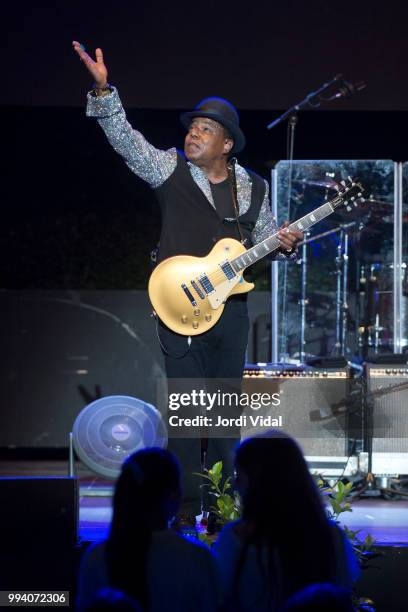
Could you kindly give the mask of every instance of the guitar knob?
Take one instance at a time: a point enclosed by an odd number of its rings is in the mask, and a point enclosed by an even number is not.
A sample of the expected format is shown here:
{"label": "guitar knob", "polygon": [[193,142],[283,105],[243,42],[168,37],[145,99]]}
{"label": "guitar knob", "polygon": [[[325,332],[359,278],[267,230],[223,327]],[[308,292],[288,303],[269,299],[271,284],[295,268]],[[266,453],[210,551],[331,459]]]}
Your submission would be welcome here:
{"label": "guitar knob", "polygon": [[187,323],[188,317],[186,315],[182,315],[181,320],[182,323],[185,324]]}
{"label": "guitar knob", "polygon": [[196,308],[195,310],[194,308],[194,314],[195,316],[199,316],[200,312],[200,309]]}
{"label": "guitar knob", "polygon": [[192,326],[195,330],[196,329],[200,326],[199,325],[198,321],[193,321]]}
{"label": "guitar knob", "polygon": [[205,316],[205,320],[209,322],[210,320],[211,322],[212,316],[211,314],[210,314],[206,314]]}

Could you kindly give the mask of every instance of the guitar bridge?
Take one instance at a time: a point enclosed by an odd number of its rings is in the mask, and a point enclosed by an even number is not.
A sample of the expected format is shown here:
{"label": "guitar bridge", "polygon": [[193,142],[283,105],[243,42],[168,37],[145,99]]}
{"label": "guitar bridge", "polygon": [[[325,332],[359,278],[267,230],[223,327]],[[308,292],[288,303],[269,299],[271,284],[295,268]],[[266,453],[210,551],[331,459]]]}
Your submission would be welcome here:
{"label": "guitar bridge", "polygon": [[194,289],[201,299],[203,300],[205,299],[205,295],[204,294],[198,285],[194,280],[191,280],[191,284]]}
{"label": "guitar bridge", "polygon": [[186,295],[191,303],[194,307],[197,307],[197,303],[194,297],[188,288],[186,284],[183,283],[181,286]]}

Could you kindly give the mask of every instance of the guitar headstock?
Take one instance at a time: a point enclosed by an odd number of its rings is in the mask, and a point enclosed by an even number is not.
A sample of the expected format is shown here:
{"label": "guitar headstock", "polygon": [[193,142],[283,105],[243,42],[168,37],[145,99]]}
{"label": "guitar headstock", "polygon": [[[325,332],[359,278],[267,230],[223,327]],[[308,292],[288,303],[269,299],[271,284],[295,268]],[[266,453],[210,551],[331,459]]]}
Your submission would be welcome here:
{"label": "guitar headstock", "polygon": [[361,183],[353,179],[349,176],[347,180],[343,180],[336,185],[337,195],[331,202],[334,209],[344,205],[347,211],[351,211],[353,207],[357,207],[361,203],[365,201],[363,194],[365,190]]}

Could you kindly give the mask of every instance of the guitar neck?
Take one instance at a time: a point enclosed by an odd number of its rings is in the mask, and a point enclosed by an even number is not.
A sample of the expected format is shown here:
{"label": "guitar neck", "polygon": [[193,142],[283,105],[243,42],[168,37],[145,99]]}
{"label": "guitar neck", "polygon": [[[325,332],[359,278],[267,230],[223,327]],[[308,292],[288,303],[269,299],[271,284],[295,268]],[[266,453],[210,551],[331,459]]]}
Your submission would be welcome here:
{"label": "guitar neck", "polygon": [[[280,245],[277,232],[248,250],[230,262],[236,274],[241,271],[260,260],[269,254],[279,249]],[[339,196],[325,203],[310,213],[290,224],[288,229],[293,230],[306,231],[315,224],[332,214],[337,206],[342,203],[342,198]]]}

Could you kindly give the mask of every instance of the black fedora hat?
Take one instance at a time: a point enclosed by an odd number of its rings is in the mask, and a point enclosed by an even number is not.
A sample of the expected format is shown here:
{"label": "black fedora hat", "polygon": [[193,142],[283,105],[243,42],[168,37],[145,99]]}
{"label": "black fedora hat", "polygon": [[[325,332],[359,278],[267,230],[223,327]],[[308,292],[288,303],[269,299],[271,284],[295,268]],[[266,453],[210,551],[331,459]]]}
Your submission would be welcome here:
{"label": "black fedora hat", "polygon": [[196,117],[202,117],[211,119],[223,125],[228,131],[234,141],[234,145],[230,152],[230,156],[236,154],[242,150],[245,146],[245,137],[239,126],[239,116],[237,111],[233,105],[225,99],[217,97],[210,97],[203,100],[197,104],[193,111],[187,112],[180,115],[180,119],[184,127],[188,130],[190,126],[192,119]]}

